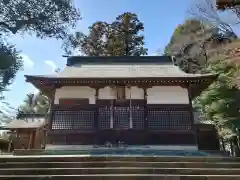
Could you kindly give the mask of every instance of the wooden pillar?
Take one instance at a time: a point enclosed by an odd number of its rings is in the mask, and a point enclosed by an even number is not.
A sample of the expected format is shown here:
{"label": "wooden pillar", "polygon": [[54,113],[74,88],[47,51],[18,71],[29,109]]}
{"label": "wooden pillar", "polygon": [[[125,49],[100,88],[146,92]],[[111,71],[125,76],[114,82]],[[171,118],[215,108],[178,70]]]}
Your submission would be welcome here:
{"label": "wooden pillar", "polygon": [[132,98],[131,85],[128,85],[127,88],[129,91],[129,127],[131,130],[133,125],[132,118]]}
{"label": "wooden pillar", "polygon": [[13,141],[13,134],[12,136],[13,131],[11,130],[9,139],[8,148],[8,152],[11,152],[11,148]]}
{"label": "wooden pillar", "polygon": [[144,92],[144,129],[147,130],[148,130],[148,119],[147,118],[148,114],[147,99],[147,88],[145,87],[143,88]]}
{"label": "wooden pillar", "polygon": [[[17,148],[21,148],[22,146],[22,142],[20,140],[19,131],[20,130],[16,129],[16,143],[14,143],[16,147]],[[20,143],[21,143],[21,144],[20,145]]]}
{"label": "wooden pillar", "polygon": [[190,107],[189,108],[190,117],[191,121],[192,130],[194,131],[195,135],[195,144],[198,144],[197,135],[197,129],[195,125],[194,119],[194,115],[193,111],[194,111],[192,104],[192,94],[191,89],[189,84],[188,86],[188,90],[189,104]]}
{"label": "wooden pillar", "polygon": [[[33,133],[32,143],[30,144],[32,144],[31,147],[33,150],[35,147],[36,138],[38,141],[39,141],[39,137],[37,138],[38,133],[36,133],[40,130],[39,129],[35,129]],[[40,143],[41,142],[39,142],[39,143]]]}
{"label": "wooden pillar", "polygon": [[114,108],[115,106],[114,105],[115,101],[113,100],[111,100],[111,112],[110,125],[110,129],[114,128],[114,121],[113,123],[114,119],[113,121],[114,117]]}
{"label": "wooden pillar", "polygon": [[49,105],[48,116],[47,125],[48,129],[47,127],[48,130],[52,130],[52,122],[54,117],[54,113],[55,113],[53,109],[54,109],[55,102],[53,101],[55,101],[55,97],[56,89],[57,89],[62,87],[62,85],[55,85],[57,84],[53,85],[51,89],[51,93],[49,99],[50,99],[49,102],[50,107]]}
{"label": "wooden pillar", "polygon": [[32,148],[33,138],[34,134],[33,136],[33,131],[29,131],[31,132],[28,132],[30,137],[29,138],[28,145],[28,149],[31,149]]}
{"label": "wooden pillar", "polygon": [[96,108],[94,116],[94,129],[97,130],[98,130],[98,110],[99,108],[97,103],[96,103],[99,98],[99,89],[101,88],[95,88],[95,100]]}
{"label": "wooden pillar", "polygon": [[45,127],[42,129],[43,133],[42,131],[43,135],[43,146],[41,148],[45,149],[47,142],[47,129],[45,129]]}

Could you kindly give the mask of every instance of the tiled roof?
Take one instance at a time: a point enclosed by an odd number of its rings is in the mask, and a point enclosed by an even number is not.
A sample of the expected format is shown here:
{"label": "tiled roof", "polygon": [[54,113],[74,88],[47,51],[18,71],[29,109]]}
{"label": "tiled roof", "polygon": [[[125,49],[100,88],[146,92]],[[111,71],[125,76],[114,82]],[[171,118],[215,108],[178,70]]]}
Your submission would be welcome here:
{"label": "tiled roof", "polygon": [[41,127],[46,123],[43,121],[27,122],[28,121],[20,120],[13,120],[13,121],[6,125],[5,128],[10,129],[20,129],[35,128],[39,128]]}
{"label": "tiled roof", "polygon": [[141,64],[137,65],[129,64],[115,64],[111,65],[87,65],[69,66],[65,67],[63,71],[58,73],[59,74],[42,76],[37,76],[35,77],[62,78],[122,78],[153,77],[187,77],[202,77],[212,75],[210,74],[189,74],[182,71],[176,66],[172,65],[173,64],[168,65],[156,64]]}

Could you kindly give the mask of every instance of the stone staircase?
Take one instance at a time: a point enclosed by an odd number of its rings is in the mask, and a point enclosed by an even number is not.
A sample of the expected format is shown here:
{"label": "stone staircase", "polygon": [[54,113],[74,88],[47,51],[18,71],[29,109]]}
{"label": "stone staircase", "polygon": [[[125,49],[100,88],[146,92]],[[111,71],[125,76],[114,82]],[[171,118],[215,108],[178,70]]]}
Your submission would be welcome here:
{"label": "stone staircase", "polygon": [[36,180],[40,179],[62,180],[75,180],[79,179],[84,180],[143,180],[223,180],[240,180],[240,159],[227,157],[149,157],[85,157],[78,155],[75,156],[18,156],[0,157],[0,180],[8,179],[13,180]]}

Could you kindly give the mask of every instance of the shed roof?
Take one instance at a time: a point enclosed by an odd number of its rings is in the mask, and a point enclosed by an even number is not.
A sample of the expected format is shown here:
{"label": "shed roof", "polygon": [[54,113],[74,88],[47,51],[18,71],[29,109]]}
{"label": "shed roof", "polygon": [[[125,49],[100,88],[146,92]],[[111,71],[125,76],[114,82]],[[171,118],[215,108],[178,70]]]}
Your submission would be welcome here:
{"label": "shed roof", "polygon": [[16,119],[12,121],[5,126],[5,129],[36,129],[41,127],[45,125],[45,122],[43,121],[28,122],[23,120],[18,120]]}

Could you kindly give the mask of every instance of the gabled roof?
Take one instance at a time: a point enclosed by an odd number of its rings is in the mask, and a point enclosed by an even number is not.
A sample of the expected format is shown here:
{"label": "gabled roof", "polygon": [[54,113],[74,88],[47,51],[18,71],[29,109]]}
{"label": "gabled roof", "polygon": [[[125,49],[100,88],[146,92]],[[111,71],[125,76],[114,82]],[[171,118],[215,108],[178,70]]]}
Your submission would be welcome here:
{"label": "gabled roof", "polygon": [[[53,95],[53,91],[56,87],[67,86],[86,86],[99,87],[111,85],[131,85],[135,86],[148,85],[182,85],[186,86],[191,84],[191,88],[193,92],[199,92],[204,89],[217,78],[217,74],[189,74],[180,70],[180,68],[174,65],[172,57],[168,56],[136,56],[96,57],[77,56],[68,58],[67,65],[64,70],[56,74],[50,75],[26,75],[26,81],[31,83],[49,97]],[[199,84],[203,84],[200,89]]]}
{"label": "gabled roof", "polygon": [[45,75],[25,76],[28,78],[34,77],[39,79],[43,78],[52,79],[79,79],[77,78],[86,79],[90,78],[94,79],[124,78],[177,78],[192,78],[207,77],[213,74],[189,74],[184,72],[180,70],[180,68],[174,65],[171,56],[152,56],[128,57],[124,56],[124,57],[119,56],[115,57],[89,57],[83,56],[81,57],[72,57],[68,58],[67,66],[62,71],[57,74],[51,75]]}
{"label": "gabled roof", "polygon": [[[182,71],[176,66],[172,65],[166,65],[152,64],[142,65],[144,64],[138,65],[118,65],[112,64],[114,65],[89,65],[75,66],[65,67],[63,71],[58,73],[59,74],[51,75],[35,75],[34,77],[38,78],[61,79],[71,78],[72,79],[77,79],[79,78],[84,79],[93,78],[98,79],[119,78],[149,78],[153,77],[158,78],[156,77],[162,78],[166,77],[167,78],[183,78],[206,77],[210,75],[210,76],[213,74],[189,74]],[[31,76],[27,76],[25,77],[29,77]]]}

